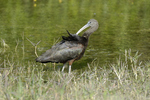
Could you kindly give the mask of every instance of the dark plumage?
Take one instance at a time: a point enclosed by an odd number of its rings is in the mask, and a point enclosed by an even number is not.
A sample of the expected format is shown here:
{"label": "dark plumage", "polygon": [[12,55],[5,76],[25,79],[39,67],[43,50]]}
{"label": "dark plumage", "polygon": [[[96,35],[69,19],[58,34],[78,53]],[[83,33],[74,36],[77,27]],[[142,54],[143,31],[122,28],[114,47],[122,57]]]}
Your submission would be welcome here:
{"label": "dark plumage", "polygon": [[62,36],[62,39],[68,41],[79,41],[80,38],[81,37],[75,34],[70,34],[67,29],[67,32],[69,36],[68,37]]}
{"label": "dark plumage", "polygon": [[[47,50],[47,51],[37,58],[36,59],[37,62],[45,63],[49,62],[56,63],[64,63],[64,65],[62,69],[62,71],[64,70],[65,66],[65,65],[68,61],[69,65],[69,74],[71,71],[71,67],[72,63],[76,60],[79,60],[83,55],[88,44],[88,40],[90,35],[95,31],[97,30],[99,25],[98,26],[98,22],[94,19],[92,19],[84,26],[75,34],[71,34],[67,31],[69,35],[68,37],[62,36],[63,40],[55,45],[50,48],[52,49]],[[86,30],[82,36],[78,36],[78,34],[86,28],[89,27],[90,27],[87,31]]]}

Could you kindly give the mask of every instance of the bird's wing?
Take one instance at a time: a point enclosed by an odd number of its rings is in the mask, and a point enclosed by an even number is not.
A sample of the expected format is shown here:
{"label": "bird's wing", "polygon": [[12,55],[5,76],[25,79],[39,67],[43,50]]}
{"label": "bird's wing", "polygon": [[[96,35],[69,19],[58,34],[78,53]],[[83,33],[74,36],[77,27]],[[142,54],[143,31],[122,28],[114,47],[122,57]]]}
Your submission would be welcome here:
{"label": "bird's wing", "polygon": [[48,50],[43,54],[36,59],[36,61],[44,63],[49,62],[54,62],[58,63],[56,62],[64,63],[72,59],[74,59],[79,56],[82,52],[83,50],[83,46],[82,44],[78,44],[71,41],[66,41],[62,43],[61,42],[56,44],[57,45],[55,45],[50,49]]}

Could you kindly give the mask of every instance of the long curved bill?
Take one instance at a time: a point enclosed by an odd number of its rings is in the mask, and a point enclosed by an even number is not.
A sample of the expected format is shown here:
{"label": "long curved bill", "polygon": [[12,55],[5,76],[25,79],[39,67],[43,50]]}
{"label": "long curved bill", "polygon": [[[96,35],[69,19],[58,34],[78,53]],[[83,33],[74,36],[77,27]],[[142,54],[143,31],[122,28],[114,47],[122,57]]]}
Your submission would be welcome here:
{"label": "long curved bill", "polygon": [[76,34],[77,35],[85,29],[89,27],[90,26],[88,22],[87,24],[82,27]]}

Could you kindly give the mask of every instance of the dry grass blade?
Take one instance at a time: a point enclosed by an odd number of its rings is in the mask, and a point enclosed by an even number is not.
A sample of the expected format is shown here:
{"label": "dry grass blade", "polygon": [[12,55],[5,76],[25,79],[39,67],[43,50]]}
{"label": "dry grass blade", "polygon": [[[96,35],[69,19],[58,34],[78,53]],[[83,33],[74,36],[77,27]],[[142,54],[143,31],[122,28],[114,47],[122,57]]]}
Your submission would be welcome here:
{"label": "dry grass blade", "polygon": [[35,48],[35,54],[37,58],[38,56],[37,52],[37,48],[38,44],[42,41],[41,40],[37,43],[36,44],[31,41],[27,38],[26,38]]}

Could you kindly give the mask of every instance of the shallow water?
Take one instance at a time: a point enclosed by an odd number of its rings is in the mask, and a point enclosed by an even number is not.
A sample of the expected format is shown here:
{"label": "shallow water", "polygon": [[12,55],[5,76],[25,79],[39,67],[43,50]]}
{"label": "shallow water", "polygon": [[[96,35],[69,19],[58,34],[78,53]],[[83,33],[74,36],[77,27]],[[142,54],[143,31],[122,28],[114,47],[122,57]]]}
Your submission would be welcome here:
{"label": "shallow water", "polygon": [[[91,62],[96,59],[99,63],[101,65],[114,62],[120,55],[124,55],[125,50],[132,49],[133,54],[138,51],[141,55],[140,60],[147,61],[150,57],[150,18],[150,11],[147,9],[150,9],[150,0],[131,1],[133,0],[124,1],[116,0],[111,1],[99,0],[90,1],[80,0],[47,0],[33,0],[35,1],[27,0],[14,0],[16,1],[8,0],[1,0],[0,7],[0,29],[1,45],[4,40],[9,47],[9,49],[5,48],[6,54],[11,55],[16,55],[14,61],[16,60],[16,62],[20,60],[26,62],[27,61],[35,62],[36,56],[34,52],[34,47],[27,39],[36,44],[41,41],[37,46],[37,50],[38,56],[44,52],[52,46],[57,41],[61,41],[61,36],[67,36],[66,29],[71,33],[75,33],[92,18],[98,20],[99,24],[99,29],[90,36],[89,44],[85,54],[82,59],[77,62],[73,63],[73,69],[78,69],[83,68],[88,65],[86,64]],[[2,63],[5,58],[4,54],[2,54],[0,59]],[[1,53],[4,49],[4,46],[2,44],[0,47]],[[80,36],[83,32],[79,34]]]}

